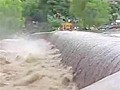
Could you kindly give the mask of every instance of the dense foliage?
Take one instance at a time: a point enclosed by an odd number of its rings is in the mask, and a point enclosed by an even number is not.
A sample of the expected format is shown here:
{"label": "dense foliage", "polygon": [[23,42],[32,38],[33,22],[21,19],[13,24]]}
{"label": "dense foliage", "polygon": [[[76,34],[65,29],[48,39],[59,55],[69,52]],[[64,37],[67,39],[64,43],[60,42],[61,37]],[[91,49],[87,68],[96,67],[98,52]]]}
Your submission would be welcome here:
{"label": "dense foliage", "polygon": [[18,29],[22,26],[23,22],[22,13],[22,4],[20,0],[0,0],[0,31],[2,32],[6,32],[4,31],[9,32],[11,32]]}
{"label": "dense foliage", "polygon": [[[28,19],[26,18],[31,18],[31,20],[38,21],[39,23],[44,22],[50,23],[51,27],[59,27],[61,23],[63,18],[71,18],[71,17],[75,19],[78,18],[79,20],[79,24],[80,26],[85,28],[87,27],[96,26],[96,27],[101,25],[104,24],[115,21],[115,20],[120,18],[120,3],[110,3],[106,2],[103,0],[0,0],[0,31],[5,31],[6,29],[6,32],[19,29],[23,24],[25,20],[27,21]],[[58,13],[61,15],[61,18],[59,19],[54,16]]]}
{"label": "dense foliage", "polygon": [[59,12],[64,16],[69,16],[70,15],[69,12],[70,3],[69,0],[27,0],[23,1],[24,6],[24,10],[23,15],[26,17],[31,16],[29,17],[35,18],[39,21],[41,19],[47,20],[47,16],[48,14],[53,16],[55,14],[58,12]]}
{"label": "dense foliage", "polygon": [[99,25],[107,23],[109,20],[109,14],[110,10],[109,5],[107,2],[100,0],[73,0],[71,4],[71,11],[74,15],[80,19],[80,23],[82,27],[89,27],[95,25],[95,26],[99,26]]}
{"label": "dense foliage", "polygon": [[69,16],[70,14],[69,13],[70,1],[68,0],[48,0],[47,3],[49,6],[49,14],[51,14],[52,15],[57,13],[58,12],[62,14],[64,16]]}
{"label": "dense foliage", "polygon": [[117,3],[117,2],[113,3],[110,3],[111,10],[110,15],[111,13],[111,19],[110,17],[111,22],[115,21],[116,19],[120,19],[120,2]]}

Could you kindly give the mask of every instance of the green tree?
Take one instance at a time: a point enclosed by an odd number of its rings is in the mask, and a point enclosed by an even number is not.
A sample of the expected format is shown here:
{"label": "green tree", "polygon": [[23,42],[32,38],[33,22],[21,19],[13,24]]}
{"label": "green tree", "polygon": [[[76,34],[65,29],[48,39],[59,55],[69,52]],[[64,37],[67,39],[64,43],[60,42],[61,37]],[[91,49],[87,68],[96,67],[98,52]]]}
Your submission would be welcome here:
{"label": "green tree", "polygon": [[80,25],[85,28],[85,27],[89,27],[95,25],[95,26],[99,26],[99,25],[107,23],[109,20],[109,9],[110,11],[109,5],[108,3],[102,0],[97,1],[99,0],[72,0],[71,5],[70,11],[78,18],[80,19]]}
{"label": "green tree", "polygon": [[44,16],[42,12],[42,10],[39,6],[39,2],[41,1],[37,0],[26,0],[22,2],[23,4],[24,9],[23,12],[23,16],[26,18],[33,18],[31,19],[37,21],[35,20],[40,21],[41,21],[43,16]]}
{"label": "green tree", "polygon": [[111,10],[110,15],[111,13],[111,20],[112,22],[119,18],[120,14],[120,2],[113,2],[115,3],[110,3]]}
{"label": "green tree", "polygon": [[58,12],[60,13],[62,17],[66,17],[70,16],[69,9],[70,5],[70,1],[68,0],[22,0],[24,8],[23,15],[26,19],[26,21],[32,20],[36,20],[40,22],[43,21],[41,22],[46,22],[50,24],[52,27],[57,27],[55,28],[59,27],[59,26],[61,22],[62,21],[54,17],[57,12]]}
{"label": "green tree", "polygon": [[44,18],[47,22],[47,16],[48,14],[53,16],[54,15],[58,12],[62,14],[62,15],[66,17],[70,15],[69,13],[70,1],[68,0],[22,0],[23,2],[24,9],[23,13],[24,17],[28,17],[29,16],[33,18],[34,17],[38,16]]}
{"label": "green tree", "polygon": [[49,13],[52,14],[56,14],[58,12],[62,14],[62,15],[66,17],[70,15],[69,13],[70,1],[68,0],[47,0],[47,3],[49,7]]}
{"label": "green tree", "polygon": [[9,33],[19,29],[21,28],[23,24],[22,11],[23,10],[21,1],[19,0],[0,0],[0,31],[3,32]]}
{"label": "green tree", "polygon": [[50,24],[52,28],[58,28],[59,27],[61,23],[61,19],[56,19],[58,18],[54,17],[56,13],[60,13],[61,15],[61,17],[66,17],[70,16],[69,9],[70,5],[70,1],[68,0],[40,0],[40,5],[39,3],[40,9],[42,9],[44,14],[44,18],[47,18],[48,23]]}
{"label": "green tree", "polygon": [[24,9],[23,12],[23,16],[27,17],[25,16],[31,16],[34,11],[38,8],[38,0],[25,0],[24,2],[23,0],[23,5]]}

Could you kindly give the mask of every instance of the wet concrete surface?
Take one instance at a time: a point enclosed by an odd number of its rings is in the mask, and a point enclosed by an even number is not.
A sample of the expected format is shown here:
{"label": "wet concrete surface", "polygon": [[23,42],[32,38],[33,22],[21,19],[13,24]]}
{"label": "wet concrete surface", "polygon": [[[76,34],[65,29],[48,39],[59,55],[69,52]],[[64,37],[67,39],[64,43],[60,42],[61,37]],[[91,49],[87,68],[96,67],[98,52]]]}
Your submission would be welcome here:
{"label": "wet concrete surface", "polygon": [[62,54],[61,56],[62,58],[62,62],[66,65],[72,66],[73,68],[74,81],[78,84],[78,86],[80,89],[90,85],[106,77],[115,73],[116,72],[120,71],[120,38],[118,38],[110,36],[110,32],[105,34],[106,33],[102,33],[84,32],[71,31],[73,32],[66,31],[64,32],[58,31],[60,32],[53,33],[48,39],[48,41],[52,42],[58,48]]}
{"label": "wet concrete surface", "polygon": [[120,90],[120,72],[118,72],[105,78],[87,87],[81,90]]}

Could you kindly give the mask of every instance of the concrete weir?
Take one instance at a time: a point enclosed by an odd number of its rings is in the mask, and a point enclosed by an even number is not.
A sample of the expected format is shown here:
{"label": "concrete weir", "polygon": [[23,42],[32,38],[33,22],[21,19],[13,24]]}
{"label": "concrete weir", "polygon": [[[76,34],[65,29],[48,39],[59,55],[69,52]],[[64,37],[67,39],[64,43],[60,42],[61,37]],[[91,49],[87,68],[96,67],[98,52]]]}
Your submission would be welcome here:
{"label": "concrete weir", "polygon": [[[79,32],[75,31],[71,32],[67,31],[57,31],[59,32],[48,33],[39,35],[39,34],[34,35],[37,37],[39,37],[38,36],[47,40],[53,44],[60,50],[62,59],[62,63],[72,66],[73,68],[74,81],[76,82],[79,88],[80,89],[84,88],[102,79],[119,71],[120,71],[120,38],[111,37],[100,34],[88,32]],[[117,89],[112,89],[115,90],[119,90]],[[85,89],[85,90],[89,90],[89,89]],[[104,90],[108,90],[110,89],[106,89]],[[94,89],[96,90],[98,90],[99,89]],[[90,90],[94,90],[92,89],[90,89]],[[102,88],[101,90],[103,90]],[[112,90],[111,88],[110,90]],[[120,81],[120,78],[119,79]]]}

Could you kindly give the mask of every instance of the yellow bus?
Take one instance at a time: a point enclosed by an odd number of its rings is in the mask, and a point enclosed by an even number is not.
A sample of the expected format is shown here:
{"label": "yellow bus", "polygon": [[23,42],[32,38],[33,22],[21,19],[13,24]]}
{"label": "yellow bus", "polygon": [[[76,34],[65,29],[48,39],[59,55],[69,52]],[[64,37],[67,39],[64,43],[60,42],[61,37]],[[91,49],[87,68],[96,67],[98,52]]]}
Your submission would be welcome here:
{"label": "yellow bus", "polygon": [[74,28],[72,23],[66,22],[64,23],[62,23],[60,29],[62,31],[67,31],[65,30],[72,31],[73,31]]}

